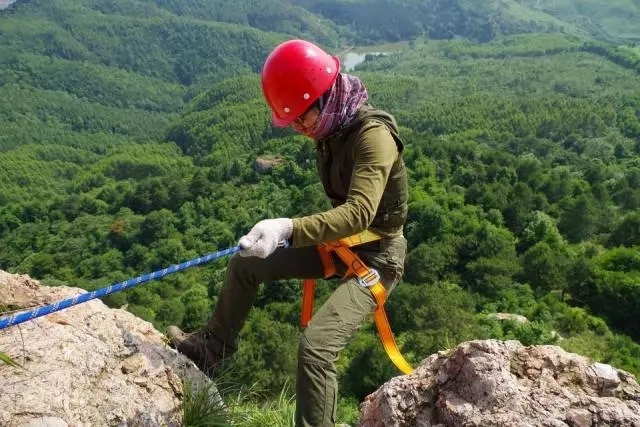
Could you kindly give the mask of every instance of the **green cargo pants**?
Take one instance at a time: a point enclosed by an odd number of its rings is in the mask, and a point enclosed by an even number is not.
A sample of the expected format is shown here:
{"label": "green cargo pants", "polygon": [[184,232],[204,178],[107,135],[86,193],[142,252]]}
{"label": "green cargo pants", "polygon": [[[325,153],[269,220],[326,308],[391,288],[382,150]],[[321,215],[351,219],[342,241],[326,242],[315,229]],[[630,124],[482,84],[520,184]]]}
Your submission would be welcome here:
{"label": "green cargo pants", "polygon": [[[376,303],[369,290],[360,285],[352,278],[341,283],[328,299],[314,314],[299,340],[296,392],[296,413],[295,426],[300,427],[317,427],[334,426],[338,394],[335,362],[340,352],[373,311]],[[323,278],[323,268],[316,246],[280,249],[265,259],[235,255],[229,262],[221,291],[207,328],[233,352],[237,349],[239,333],[254,302],[260,283],[282,279]],[[380,273],[382,282],[389,295],[402,276],[407,248],[406,239],[402,236],[364,244],[353,249],[368,267],[374,268]],[[344,274],[345,268],[338,260],[336,266],[339,274]]]}

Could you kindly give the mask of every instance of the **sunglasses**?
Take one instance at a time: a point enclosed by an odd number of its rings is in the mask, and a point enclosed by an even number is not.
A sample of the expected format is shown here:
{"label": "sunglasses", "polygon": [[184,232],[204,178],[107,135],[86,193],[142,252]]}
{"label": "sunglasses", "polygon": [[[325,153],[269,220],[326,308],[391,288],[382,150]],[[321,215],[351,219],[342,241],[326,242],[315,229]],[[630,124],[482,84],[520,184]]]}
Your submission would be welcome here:
{"label": "sunglasses", "polygon": [[306,119],[308,114],[315,108],[319,109],[317,110],[321,112],[323,108],[325,103],[325,96],[327,96],[327,94],[325,94],[317,99],[315,102],[310,105],[308,109],[295,119],[294,122],[300,125],[303,125]]}

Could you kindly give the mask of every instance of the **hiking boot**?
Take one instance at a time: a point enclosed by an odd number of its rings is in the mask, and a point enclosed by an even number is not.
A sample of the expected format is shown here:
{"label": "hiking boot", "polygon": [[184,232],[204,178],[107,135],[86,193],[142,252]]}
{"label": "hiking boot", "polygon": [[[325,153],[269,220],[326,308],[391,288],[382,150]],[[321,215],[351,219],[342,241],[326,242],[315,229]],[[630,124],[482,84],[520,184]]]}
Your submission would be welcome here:
{"label": "hiking boot", "polygon": [[208,376],[212,378],[219,372],[225,357],[225,351],[224,346],[213,336],[205,331],[200,331],[190,334],[185,333],[179,328],[175,326],[169,326],[167,330],[167,336],[169,339],[169,345],[193,361],[200,370]]}

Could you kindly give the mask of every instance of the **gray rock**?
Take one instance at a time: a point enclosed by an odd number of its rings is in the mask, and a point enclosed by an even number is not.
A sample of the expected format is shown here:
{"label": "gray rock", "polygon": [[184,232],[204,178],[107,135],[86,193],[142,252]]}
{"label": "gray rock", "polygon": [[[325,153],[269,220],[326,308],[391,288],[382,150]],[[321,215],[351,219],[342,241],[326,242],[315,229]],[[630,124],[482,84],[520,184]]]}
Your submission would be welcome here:
{"label": "gray rock", "polygon": [[282,158],[275,156],[266,156],[262,157],[258,157],[254,162],[253,166],[255,171],[263,173],[271,170],[283,162]]}
{"label": "gray rock", "polygon": [[[0,331],[0,349],[22,365],[24,369],[10,367],[0,364],[1,391],[0,396],[0,427],[36,426],[34,418],[47,415],[47,420],[59,420],[59,424],[43,424],[51,427],[64,425],[83,426],[180,426],[182,417],[183,380],[189,381],[197,388],[210,384],[209,379],[190,361],[166,345],[164,336],[149,323],[122,309],[111,309],[99,300],[93,300]],[[28,307],[50,303],[85,292],[79,288],[41,286],[27,276],[12,275],[0,270],[0,305],[12,307]],[[213,404],[222,404],[217,391],[212,396]]]}
{"label": "gray rock", "polygon": [[430,356],[419,365],[412,374],[393,378],[367,397],[361,406],[361,416],[357,426],[364,427],[422,426],[511,427],[539,426],[548,427],[583,427],[611,425],[640,427],[640,387],[632,375],[604,364],[594,363],[585,357],[566,352],[558,346],[523,346],[517,341],[486,340],[463,343],[449,352]]}
{"label": "gray rock", "polygon": [[36,418],[30,420],[25,423],[21,424],[20,427],[68,427],[68,424],[63,420],[57,417],[42,417]]}

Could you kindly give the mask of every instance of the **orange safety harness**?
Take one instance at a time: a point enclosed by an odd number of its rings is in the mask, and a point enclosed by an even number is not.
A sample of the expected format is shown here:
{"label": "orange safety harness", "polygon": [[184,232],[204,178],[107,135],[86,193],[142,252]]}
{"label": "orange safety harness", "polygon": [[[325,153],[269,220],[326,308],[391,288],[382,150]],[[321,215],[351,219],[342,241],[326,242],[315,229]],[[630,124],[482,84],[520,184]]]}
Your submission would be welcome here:
{"label": "orange safety harness", "polygon": [[[317,246],[324,269],[324,278],[328,279],[336,274],[336,266],[331,255],[332,251],[343,261],[347,268],[344,278],[355,276],[361,286],[368,288],[371,292],[376,302],[374,313],[374,320],[383,346],[389,357],[399,370],[405,374],[413,373],[413,368],[404,358],[398,348],[388,321],[384,307],[387,295],[386,290],[380,281],[380,274],[374,269],[369,269],[350,248],[354,246],[378,240],[380,236],[368,230],[366,230],[358,234],[330,242],[322,243]],[[303,279],[301,321],[301,327],[306,328],[313,314],[314,295],[316,279]]]}

